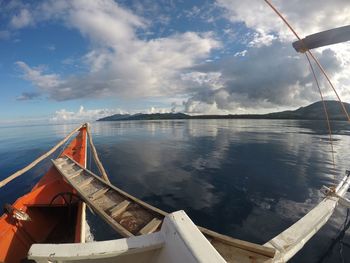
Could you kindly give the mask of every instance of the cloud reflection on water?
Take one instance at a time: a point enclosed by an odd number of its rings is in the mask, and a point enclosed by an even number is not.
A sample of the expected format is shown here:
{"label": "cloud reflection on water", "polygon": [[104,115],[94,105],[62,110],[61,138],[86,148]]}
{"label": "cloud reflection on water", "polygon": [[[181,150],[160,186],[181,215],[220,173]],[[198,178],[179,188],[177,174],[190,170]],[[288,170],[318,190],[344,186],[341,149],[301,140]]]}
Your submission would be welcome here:
{"label": "cloud reflection on water", "polygon": [[[332,168],[331,155],[326,128],[324,122],[311,121],[261,120],[179,120],[171,121],[97,122],[92,124],[93,136],[99,154],[113,183],[119,187],[156,206],[170,212],[175,210],[184,209],[196,223],[235,237],[255,242],[263,243],[289,226],[318,203],[322,197],[318,191],[323,184],[330,185],[333,181],[333,174],[340,178],[349,167],[349,126],[343,123],[333,123],[335,138],[334,145],[337,168]],[[1,128],[0,167],[4,175],[20,168],[48,149],[78,125],[76,124]],[[303,258],[318,258],[319,254],[312,248],[323,249],[336,234],[346,212],[339,208],[337,217],[332,217],[331,221],[301,254]],[[7,191],[0,193],[0,200],[13,201],[16,196],[29,190],[33,182],[38,179],[38,172],[43,173],[46,163],[36,171],[10,185]],[[98,238],[113,238],[104,227],[97,227],[101,223],[92,218],[96,225],[91,228],[103,232]],[[332,259],[328,262],[338,262]]]}
{"label": "cloud reflection on water", "polygon": [[[328,135],[323,122],[298,121],[236,120],[180,120],[178,121],[162,121],[95,123],[93,130],[96,135],[96,145],[111,177],[112,182],[142,199],[168,211],[184,209],[196,223],[209,227],[226,234],[256,242],[264,242],[290,225],[305,214],[321,200],[318,190],[323,184],[333,183],[333,175],[342,176],[349,159],[337,154],[337,169],[332,169],[331,154],[327,139]],[[349,139],[345,134],[347,127],[340,123],[339,134],[335,135],[336,140],[334,144],[336,152],[346,152]]]}

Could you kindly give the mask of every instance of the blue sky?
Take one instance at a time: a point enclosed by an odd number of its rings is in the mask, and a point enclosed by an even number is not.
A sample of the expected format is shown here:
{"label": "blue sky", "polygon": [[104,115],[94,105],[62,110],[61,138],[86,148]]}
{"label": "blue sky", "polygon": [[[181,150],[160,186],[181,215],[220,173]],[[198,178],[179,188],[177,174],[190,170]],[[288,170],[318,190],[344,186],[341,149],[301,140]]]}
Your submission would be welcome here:
{"label": "blue sky", "polygon": [[[34,1],[0,1],[0,122],[19,121],[67,121],[93,119],[114,113],[161,112],[179,111],[191,114],[216,114],[265,112],[299,107],[319,99],[304,57],[293,50],[291,46],[294,38],[262,0],[242,1],[234,0],[200,1],[142,0],[118,1],[107,0],[85,1],[80,0]],[[330,28],[349,24],[350,4],[345,1],[312,0],[305,3],[299,0],[288,1],[274,0],[274,4],[283,12],[301,35],[305,35]],[[343,98],[347,100],[349,95],[347,90],[350,58],[350,44],[346,43],[315,51],[334,80]],[[333,98],[322,79],[322,87],[327,98]]]}

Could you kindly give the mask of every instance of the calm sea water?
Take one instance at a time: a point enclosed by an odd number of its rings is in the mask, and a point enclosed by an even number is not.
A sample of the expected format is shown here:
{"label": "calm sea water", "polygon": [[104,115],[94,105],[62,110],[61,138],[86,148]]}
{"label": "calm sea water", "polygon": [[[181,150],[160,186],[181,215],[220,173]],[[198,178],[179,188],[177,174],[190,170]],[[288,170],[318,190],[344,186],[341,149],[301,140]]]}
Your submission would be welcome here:
{"label": "calm sea water", "polygon": [[[93,136],[98,151],[113,184],[155,206],[169,212],[184,209],[191,219],[197,224],[234,237],[263,244],[303,216],[322,199],[319,189],[324,185],[330,185],[344,175],[346,169],[350,169],[350,126],[342,121],[333,123],[334,142],[336,169],[332,165],[332,159],[325,122],[319,121],[270,120],[179,120],[169,121],[97,122],[92,124]],[[77,124],[63,125],[9,126],[0,126],[0,180],[19,169],[49,149],[73,129]],[[329,222],[304,248],[291,262],[342,262],[341,251],[345,262],[350,262],[350,235],[341,233],[346,215],[345,208],[339,208]],[[0,205],[15,201],[16,197],[28,192],[50,165],[48,160],[25,175],[0,189]],[[117,237],[109,227],[94,215],[88,214],[88,220],[96,240],[103,240]],[[91,170],[96,170],[94,165],[89,163]],[[58,156],[58,150],[51,158]]]}

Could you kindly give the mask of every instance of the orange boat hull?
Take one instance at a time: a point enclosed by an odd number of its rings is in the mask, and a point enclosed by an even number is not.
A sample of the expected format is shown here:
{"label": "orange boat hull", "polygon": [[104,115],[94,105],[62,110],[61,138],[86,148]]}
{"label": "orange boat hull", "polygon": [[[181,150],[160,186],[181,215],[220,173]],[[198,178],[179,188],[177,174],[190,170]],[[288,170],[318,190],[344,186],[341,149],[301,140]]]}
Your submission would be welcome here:
{"label": "orange boat hull", "polygon": [[[29,193],[17,199],[12,206],[16,209],[20,210],[28,214],[31,219],[30,221],[18,221],[11,216],[5,213],[0,218],[0,262],[12,263],[13,262],[20,262],[25,259],[30,246],[35,243],[54,243],[77,242],[82,242],[81,237],[84,208],[82,202],[74,196],[75,192],[69,184],[65,182],[57,170],[53,166],[49,170],[33,188]],[[79,134],[71,142],[62,154],[69,156],[86,168],[86,127],[80,129]]]}

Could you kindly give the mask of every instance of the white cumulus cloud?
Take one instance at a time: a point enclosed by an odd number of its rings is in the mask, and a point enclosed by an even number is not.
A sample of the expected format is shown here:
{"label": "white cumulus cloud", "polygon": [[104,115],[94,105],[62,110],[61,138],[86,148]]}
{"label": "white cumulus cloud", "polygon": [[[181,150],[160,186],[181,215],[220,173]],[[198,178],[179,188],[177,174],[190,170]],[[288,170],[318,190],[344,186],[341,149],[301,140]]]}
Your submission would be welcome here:
{"label": "white cumulus cloud", "polygon": [[49,91],[53,89],[62,83],[58,74],[48,74],[44,73],[44,71],[43,67],[38,67],[32,68],[22,61],[17,61],[16,64],[24,73],[24,77],[25,79],[30,81],[36,85],[41,91]]}
{"label": "white cumulus cloud", "polygon": [[[234,26],[238,23],[244,23],[248,29],[245,40],[246,48],[243,56],[238,52],[232,57],[226,57],[219,60],[194,67],[198,72],[207,74],[215,72],[220,74],[221,89],[213,89],[213,85],[201,85],[202,89],[197,89],[184,104],[186,111],[192,113],[210,112],[227,113],[244,113],[265,112],[297,108],[320,99],[317,88],[312,77],[307,61],[303,55],[295,52],[291,45],[295,37],[281,20],[264,1],[256,0],[247,1],[231,0],[216,0],[217,5],[224,9],[223,16]],[[288,1],[276,0],[272,3],[277,7],[301,36],[332,28],[350,24],[350,5],[348,1],[342,0],[329,1],[325,0],[312,0],[308,1],[294,0]],[[314,51],[333,81],[343,100],[350,100],[350,93],[347,88],[349,84],[349,70],[350,54],[349,43],[344,43],[323,48]],[[336,99],[325,79],[317,72],[322,90],[326,99]]]}
{"label": "white cumulus cloud", "polygon": [[75,111],[69,111],[65,109],[61,109],[55,112],[53,116],[50,119],[50,121],[55,122],[67,122],[78,121],[82,122],[85,121],[91,121],[108,116],[115,114],[126,114],[128,113],[119,109],[114,110],[110,109],[85,109],[84,106],[80,106],[79,110]]}
{"label": "white cumulus cloud", "polygon": [[[270,2],[287,18],[290,23],[301,36],[305,36],[316,32],[350,24],[350,6],[348,0],[310,0],[306,1],[296,0],[274,0]],[[225,9],[225,15],[231,22],[244,22],[247,27],[252,29],[260,34],[261,36],[272,33],[278,36],[281,40],[288,41],[294,40],[295,38],[283,22],[264,1],[258,0],[240,1],[242,0],[216,0],[217,4]]]}
{"label": "white cumulus cloud", "polygon": [[22,28],[33,24],[34,22],[33,18],[29,10],[25,9],[21,9],[18,14],[14,15],[11,20],[10,23],[14,28]]}
{"label": "white cumulus cloud", "polygon": [[[46,2],[35,10],[40,10],[44,15],[38,18],[38,20],[48,19],[60,21],[68,27],[77,29],[80,33],[91,41],[92,45],[91,50],[82,58],[89,70],[80,74],[67,77],[54,74],[46,74],[32,66],[28,66],[25,62],[16,62],[25,72],[25,78],[29,80],[40,89],[48,93],[49,97],[56,100],[67,100],[81,98],[91,98],[112,96],[133,97],[161,97],[183,93],[186,88],[180,78],[182,71],[187,69],[206,59],[213,49],[220,47],[219,41],[210,33],[198,33],[194,32],[176,33],[167,37],[145,40],[138,37],[137,30],[146,29],[149,22],[120,6],[115,2],[110,0],[84,1],[75,1],[52,1]],[[50,85],[46,82],[50,80]]]}
{"label": "white cumulus cloud", "polygon": [[[32,9],[22,6],[11,20],[12,27],[20,28],[33,25],[38,25],[42,22],[53,21],[75,30],[90,41],[89,49],[82,58],[77,59],[82,65],[79,73],[64,75],[36,65],[29,65],[24,61],[18,61],[17,65],[22,69],[24,78],[33,83],[41,93],[54,100],[60,101],[87,98],[119,97],[124,99],[133,98],[149,98],[166,101],[170,98],[176,99],[183,98],[182,105],[185,111],[191,113],[241,113],[278,110],[284,107],[291,108],[302,106],[319,99],[307,62],[304,57],[293,50],[290,44],[296,39],[284,24],[264,1],[258,0],[243,1],[237,0],[216,0],[215,4],[211,4],[210,13],[214,5],[226,20],[225,33],[234,37],[226,44],[223,37],[218,34],[222,29],[210,32],[175,32],[164,37],[145,38],[154,22],[141,16],[144,8],[133,11],[111,0],[100,0],[90,1],[76,0],[70,1],[66,0],[56,1],[50,0],[36,5]],[[274,0],[273,2],[302,36],[335,27],[350,24],[350,5],[348,0],[305,0]],[[315,51],[345,100],[350,99],[349,86],[350,51],[349,44],[339,44]],[[231,45],[235,46],[234,40],[238,41],[242,52],[236,50],[229,55],[223,53]],[[324,79],[320,78],[321,87],[327,98],[333,99]],[[189,10],[197,17],[208,12],[199,7]],[[243,39],[235,37],[240,32],[244,32]],[[219,51],[220,55],[213,57],[213,51]],[[172,21],[168,18],[165,25],[170,26]],[[237,31],[243,24],[247,27],[242,30]]]}

